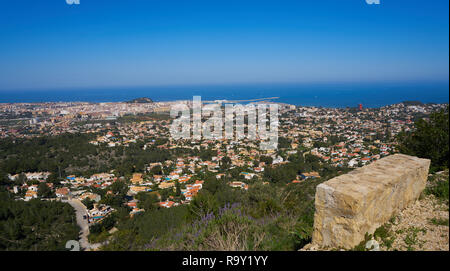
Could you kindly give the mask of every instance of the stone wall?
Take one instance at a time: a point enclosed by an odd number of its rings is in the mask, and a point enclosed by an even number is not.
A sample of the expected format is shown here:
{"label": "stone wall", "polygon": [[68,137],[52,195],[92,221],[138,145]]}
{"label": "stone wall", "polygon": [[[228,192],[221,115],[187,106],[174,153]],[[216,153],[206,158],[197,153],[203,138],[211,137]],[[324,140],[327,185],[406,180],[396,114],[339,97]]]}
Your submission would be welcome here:
{"label": "stone wall", "polygon": [[377,228],[385,223],[394,215],[406,207],[417,199],[425,187],[430,164],[430,160],[400,154],[396,154],[381,159],[369,165],[356,169],[349,173],[332,179],[317,186],[315,200],[314,230],[312,240],[312,245],[322,247],[351,249],[363,241],[366,233],[372,234]]}

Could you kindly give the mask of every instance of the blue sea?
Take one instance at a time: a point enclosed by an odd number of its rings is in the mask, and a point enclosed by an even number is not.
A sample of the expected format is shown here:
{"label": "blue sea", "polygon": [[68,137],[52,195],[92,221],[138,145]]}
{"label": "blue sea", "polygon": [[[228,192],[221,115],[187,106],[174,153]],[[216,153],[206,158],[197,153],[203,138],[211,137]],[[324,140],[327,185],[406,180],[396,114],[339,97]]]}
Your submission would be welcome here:
{"label": "blue sea", "polygon": [[432,83],[359,83],[353,84],[347,83],[323,84],[261,84],[221,85],[176,86],[113,88],[79,89],[9,91],[7,90],[0,91],[0,103],[33,102],[83,101],[88,102],[114,102],[125,101],[140,97],[148,97],[155,101],[191,100],[194,95],[199,95],[205,100],[225,99],[230,100],[243,100],[273,97],[280,97],[273,101],[298,105],[309,106],[336,107],[354,107],[361,103],[365,107],[378,107],[398,103],[404,101],[420,101],[424,103],[449,103],[449,82],[444,82]]}

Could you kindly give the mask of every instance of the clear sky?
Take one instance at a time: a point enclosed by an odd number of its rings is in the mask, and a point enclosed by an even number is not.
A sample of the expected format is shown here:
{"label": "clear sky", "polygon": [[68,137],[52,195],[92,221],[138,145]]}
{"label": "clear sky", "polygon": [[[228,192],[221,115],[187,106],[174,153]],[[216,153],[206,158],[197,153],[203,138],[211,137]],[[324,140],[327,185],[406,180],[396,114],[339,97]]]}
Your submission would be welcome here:
{"label": "clear sky", "polygon": [[205,0],[81,0],[79,5],[67,5],[65,0],[0,0],[0,90],[29,89],[78,88],[125,86],[282,82],[397,81],[449,81],[449,0],[381,0],[380,5],[369,5],[363,0],[297,0],[293,1]]}

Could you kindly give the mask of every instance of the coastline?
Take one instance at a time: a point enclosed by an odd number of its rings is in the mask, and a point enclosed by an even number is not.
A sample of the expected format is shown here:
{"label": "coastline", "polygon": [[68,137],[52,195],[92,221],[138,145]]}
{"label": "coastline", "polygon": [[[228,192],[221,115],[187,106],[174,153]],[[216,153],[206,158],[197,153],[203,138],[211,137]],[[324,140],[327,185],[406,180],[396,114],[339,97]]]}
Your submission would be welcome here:
{"label": "coastline", "polygon": [[313,85],[259,85],[249,86],[245,85],[227,86],[173,86],[169,87],[125,88],[82,89],[48,90],[0,90],[0,103],[35,103],[58,102],[86,102],[93,103],[124,102],[140,97],[149,97],[155,102],[168,102],[192,100],[193,96],[197,95],[201,96],[203,101],[226,100],[230,101],[267,100],[267,97],[276,98],[273,102],[304,106],[310,106],[334,108],[354,107],[361,103],[367,108],[375,108],[407,101],[419,101],[425,103],[449,103],[449,86],[447,82],[436,84],[363,84],[345,84],[327,85],[323,84]]}

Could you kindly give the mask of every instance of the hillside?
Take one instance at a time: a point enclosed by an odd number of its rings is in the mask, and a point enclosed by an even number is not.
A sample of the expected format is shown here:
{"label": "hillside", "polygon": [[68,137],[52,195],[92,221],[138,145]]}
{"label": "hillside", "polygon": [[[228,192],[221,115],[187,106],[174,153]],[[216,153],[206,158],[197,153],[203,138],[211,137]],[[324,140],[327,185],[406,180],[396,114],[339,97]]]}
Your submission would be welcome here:
{"label": "hillside", "polygon": [[440,250],[449,251],[449,209],[448,194],[449,174],[448,170],[431,175],[428,180],[427,186],[420,199],[391,219],[391,221],[384,226],[385,234],[378,237],[381,245],[381,250],[410,250],[433,251]]}
{"label": "hillside", "polygon": [[142,98],[138,98],[125,102],[128,103],[153,103],[153,100],[149,98],[145,97],[140,97]]}
{"label": "hillside", "polygon": [[[367,235],[365,240],[352,250],[367,250],[365,247],[366,243],[373,238],[379,243],[379,250],[386,251],[449,251],[449,171],[445,170],[434,174],[430,174],[428,179],[426,188],[418,200],[394,216],[385,224],[377,229],[373,235]],[[323,250],[312,244],[309,244],[300,251],[312,251]]]}

